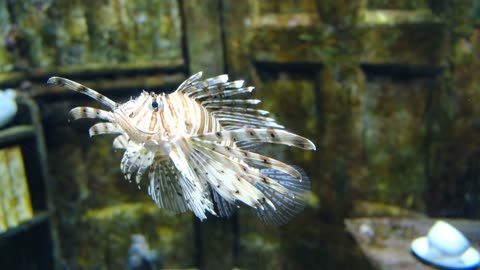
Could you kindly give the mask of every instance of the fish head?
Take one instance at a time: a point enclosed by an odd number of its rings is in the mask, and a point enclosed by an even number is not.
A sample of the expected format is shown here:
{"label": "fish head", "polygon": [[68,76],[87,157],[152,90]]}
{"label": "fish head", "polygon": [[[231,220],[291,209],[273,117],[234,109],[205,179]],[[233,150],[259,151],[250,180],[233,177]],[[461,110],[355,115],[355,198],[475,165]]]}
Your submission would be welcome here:
{"label": "fish head", "polygon": [[155,144],[155,142],[165,141],[169,141],[171,136],[170,127],[165,125],[165,103],[165,95],[152,92],[143,91],[139,96],[119,105],[114,111],[115,122],[120,125],[130,138],[140,143],[144,143]]}
{"label": "fish head", "polygon": [[153,92],[142,91],[142,92],[137,98],[132,98],[128,101],[120,105],[120,108],[126,113],[127,113],[130,118],[144,118],[150,116],[159,111],[163,110],[163,104],[162,95],[157,94]]}

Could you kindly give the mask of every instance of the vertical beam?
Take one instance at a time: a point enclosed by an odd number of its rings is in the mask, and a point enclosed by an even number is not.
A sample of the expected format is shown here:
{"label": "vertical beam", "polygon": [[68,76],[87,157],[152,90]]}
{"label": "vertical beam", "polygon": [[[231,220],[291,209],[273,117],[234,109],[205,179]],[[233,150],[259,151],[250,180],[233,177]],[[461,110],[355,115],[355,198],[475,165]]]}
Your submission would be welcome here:
{"label": "vertical beam", "polygon": [[[222,12],[223,8],[223,4],[222,0],[209,0],[205,1],[197,0],[179,0],[181,9],[183,14],[184,44],[184,55],[188,63],[188,70],[192,74],[203,70],[203,78],[215,76],[227,72],[225,57],[223,23],[224,18]],[[195,260],[196,267],[203,269],[230,269],[233,267],[232,260],[232,253],[236,246],[233,241],[232,230],[234,234],[236,226],[231,224],[235,219],[220,219],[210,216],[206,221],[200,222],[197,218],[194,222]],[[220,257],[216,254],[224,254]]]}
{"label": "vertical beam", "polygon": [[191,73],[195,73],[199,71],[204,71],[204,77],[217,75],[224,72],[224,57],[222,37],[221,21],[220,0],[209,0],[207,1],[193,0],[186,1],[182,0],[182,5],[184,17],[184,25],[189,62],[189,68]]}
{"label": "vertical beam", "polygon": [[235,77],[244,79],[251,83],[253,83],[249,78],[254,72],[251,62],[249,52],[249,29],[252,22],[252,11],[256,1],[245,1],[223,0],[222,9],[225,44],[225,59],[229,74]]}

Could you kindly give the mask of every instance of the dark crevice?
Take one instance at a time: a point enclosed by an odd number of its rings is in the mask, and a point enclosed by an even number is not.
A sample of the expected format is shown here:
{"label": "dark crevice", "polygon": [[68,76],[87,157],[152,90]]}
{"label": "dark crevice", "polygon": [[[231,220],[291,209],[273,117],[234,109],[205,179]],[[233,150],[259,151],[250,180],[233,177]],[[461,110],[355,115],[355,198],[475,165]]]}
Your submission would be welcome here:
{"label": "dark crevice", "polygon": [[378,78],[389,78],[393,80],[406,81],[414,79],[425,78],[434,78],[441,74],[443,70],[443,68],[437,66],[417,65],[388,64],[361,64],[361,68],[366,76],[367,80],[374,80]]}
{"label": "dark crevice", "polygon": [[[227,55],[228,51],[227,44],[227,34],[226,36],[227,27],[225,21],[225,9],[224,0],[218,0],[219,19],[220,31],[220,37],[222,52],[222,60],[223,64],[222,71],[226,74],[230,74],[230,69],[228,63],[228,59]],[[238,266],[240,261],[239,254],[240,250],[239,221],[238,211],[234,211],[230,220],[232,227],[231,226],[232,240],[232,268]]]}
{"label": "dark crevice", "polygon": [[[202,269],[204,268],[204,262],[203,258],[204,254],[203,249],[203,233],[204,229],[201,221],[199,221],[194,215],[193,220],[193,232],[194,236],[193,259],[195,267]],[[180,14],[181,22],[181,29],[182,33],[181,38],[182,53],[185,65],[185,71],[187,75],[191,75],[190,64],[190,59],[188,47],[188,42],[187,27],[186,18],[185,5],[184,0],[178,0],[178,5]]]}
{"label": "dark crevice", "polygon": [[259,61],[255,61],[254,64],[256,68],[260,70],[264,70],[272,72],[280,72],[297,73],[312,74],[316,74],[317,72],[323,65],[319,63],[304,63],[300,62],[296,63],[295,62],[281,63],[275,62]]}
{"label": "dark crevice", "polygon": [[318,75],[318,71],[321,70],[322,66],[321,64],[311,63],[285,63],[263,62],[254,62],[254,65],[259,76],[263,81],[273,80],[277,80],[283,77],[290,79],[310,79],[314,78]]}
{"label": "dark crevice", "polygon": [[8,14],[9,14],[10,23],[13,24],[17,24],[17,18],[15,12],[14,13],[13,2],[16,0],[7,0],[6,2]]}
{"label": "dark crevice", "polygon": [[220,36],[222,51],[222,55],[223,65],[222,69],[225,74],[229,74],[228,60],[227,55],[227,48],[226,35],[225,14],[225,9],[224,5],[223,0],[218,0],[219,17],[220,31]]}
{"label": "dark crevice", "polygon": [[193,251],[195,268],[196,267],[200,269],[204,269],[203,254],[203,227],[202,223],[199,219],[194,216],[193,215],[194,222],[193,227],[194,225],[194,249]]}
{"label": "dark crevice", "polygon": [[40,74],[30,73],[29,76],[29,80],[34,81],[43,81],[49,78],[53,74],[56,76],[68,76],[69,79],[85,80],[102,78],[103,79],[130,78],[138,76],[165,75],[172,75],[177,74],[185,70],[185,66],[165,66],[163,67],[148,67],[140,69],[135,69],[135,68],[123,70],[110,70],[106,69],[91,71],[87,70],[78,72],[70,72],[66,73],[50,71],[43,74],[39,73]]}
{"label": "dark crevice", "polygon": [[22,88],[22,84],[26,82],[29,84],[35,84],[46,85],[46,81],[52,76],[56,76],[65,77],[71,80],[78,81],[84,81],[95,80],[100,78],[103,80],[112,80],[124,78],[134,78],[140,76],[175,76],[185,73],[185,65],[178,65],[176,66],[151,67],[139,69],[111,70],[106,69],[93,71],[89,70],[79,71],[71,71],[65,72],[52,70],[36,72],[37,71],[26,72],[17,77],[12,77],[11,79],[0,82],[0,89],[9,88]]}
{"label": "dark crevice", "polygon": [[186,20],[186,16],[184,0],[178,0],[178,5],[180,14],[181,22],[181,29],[182,33],[181,38],[181,48],[184,61],[185,65],[185,71],[187,75],[191,75],[190,64],[190,59],[188,47],[187,26]]}

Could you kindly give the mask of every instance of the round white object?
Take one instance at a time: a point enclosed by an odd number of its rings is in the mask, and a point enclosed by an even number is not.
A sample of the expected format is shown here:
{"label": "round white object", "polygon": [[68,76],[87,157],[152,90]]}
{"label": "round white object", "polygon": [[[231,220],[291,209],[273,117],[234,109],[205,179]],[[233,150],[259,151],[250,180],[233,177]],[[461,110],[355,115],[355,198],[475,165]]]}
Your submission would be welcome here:
{"label": "round white object", "polygon": [[470,243],[466,237],[459,231],[449,224],[443,221],[437,221],[432,227],[427,235],[416,239],[411,244],[411,250],[418,258],[439,268],[448,269],[471,269],[480,266],[480,254],[475,248],[471,247]]}
{"label": "round white object", "polygon": [[17,110],[17,105],[15,99],[16,94],[14,90],[8,89],[9,90],[0,91],[0,128],[4,126],[10,122],[16,114]]}

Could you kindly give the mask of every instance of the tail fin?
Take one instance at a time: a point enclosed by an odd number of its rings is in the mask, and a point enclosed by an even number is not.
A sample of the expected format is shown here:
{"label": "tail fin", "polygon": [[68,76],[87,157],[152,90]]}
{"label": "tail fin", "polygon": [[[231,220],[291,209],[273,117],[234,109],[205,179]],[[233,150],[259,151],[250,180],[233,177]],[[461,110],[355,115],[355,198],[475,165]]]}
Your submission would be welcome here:
{"label": "tail fin", "polygon": [[310,182],[304,171],[298,167],[294,168],[302,174],[302,181],[300,181],[288,174],[271,168],[261,170],[261,173],[277,181],[277,183],[281,185],[290,191],[286,194],[281,193],[270,187],[259,182],[256,187],[264,193],[275,204],[275,210],[268,204],[263,204],[264,209],[257,208],[257,215],[267,224],[276,224],[278,225],[287,223],[290,219],[304,209],[306,197],[310,191]]}

